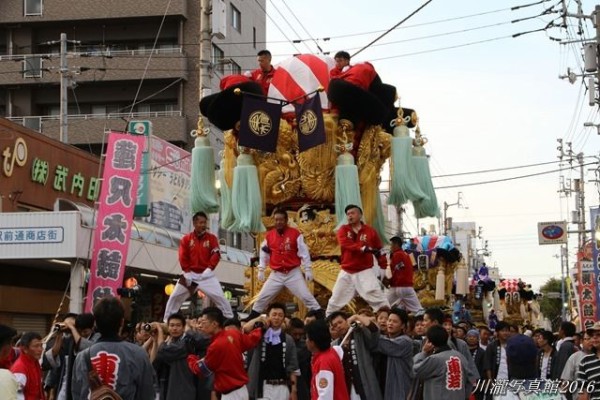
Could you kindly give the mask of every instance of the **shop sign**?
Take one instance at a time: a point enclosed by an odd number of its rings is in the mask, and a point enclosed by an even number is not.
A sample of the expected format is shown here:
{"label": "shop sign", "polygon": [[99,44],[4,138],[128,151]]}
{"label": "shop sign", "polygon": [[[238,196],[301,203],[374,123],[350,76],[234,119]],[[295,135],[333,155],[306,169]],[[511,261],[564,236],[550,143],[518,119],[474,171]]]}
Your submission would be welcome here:
{"label": "shop sign", "polygon": [[29,244],[52,243],[62,243],[64,239],[64,228],[60,226],[54,227],[27,227],[29,228],[16,227],[0,228],[0,245],[17,244]]}
{"label": "shop sign", "polygon": [[[35,183],[44,186],[51,185],[53,190],[65,193],[69,193],[74,196],[86,199],[90,201],[94,201],[98,198],[100,185],[100,180],[95,177],[87,177],[79,171],[70,171],[70,168],[60,163],[53,165],[43,157],[32,157],[30,169],[30,180]],[[6,146],[2,151],[2,174],[8,178],[12,177],[17,167],[21,168],[26,166],[30,158],[28,146],[26,140],[22,137],[18,137],[12,146]]]}
{"label": "shop sign", "polygon": [[559,244],[566,244],[568,239],[567,234],[567,229],[565,221],[557,221],[555,222],[542,222],[538,223],[538,237],[540,245]]}

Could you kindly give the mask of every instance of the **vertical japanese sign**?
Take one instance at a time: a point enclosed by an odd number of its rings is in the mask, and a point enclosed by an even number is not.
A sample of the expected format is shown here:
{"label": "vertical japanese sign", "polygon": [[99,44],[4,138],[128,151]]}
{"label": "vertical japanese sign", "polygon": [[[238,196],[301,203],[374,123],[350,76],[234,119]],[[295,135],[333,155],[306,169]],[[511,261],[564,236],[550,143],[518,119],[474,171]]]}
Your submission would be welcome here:
{"label": "vertical japanese sign", "polygon": [[596,295],[594,298],[594,302],[596,306],[595,320],[596,321],[600,320],[600,307],[597,306],[600,302],[600,282],[599,255],[600,257],[598,242],[595,238],[595,233],[600,223],[600,208],[594,208],[590,210],[590,222],[592,233],[592,265],[595,279],[594,283]]}
{"label": "vertical japanese sign", "polygon": [[142,160],[142,152],[147,137],[110,132],[108,136],[108,140],[99,205],[96,221],[96,228],[94,232],[94,241],[85,310],[90,313],[94,305],[100,298],[110,295],[116,296],[117,288],[121,286],[125,270],[130,234]]}

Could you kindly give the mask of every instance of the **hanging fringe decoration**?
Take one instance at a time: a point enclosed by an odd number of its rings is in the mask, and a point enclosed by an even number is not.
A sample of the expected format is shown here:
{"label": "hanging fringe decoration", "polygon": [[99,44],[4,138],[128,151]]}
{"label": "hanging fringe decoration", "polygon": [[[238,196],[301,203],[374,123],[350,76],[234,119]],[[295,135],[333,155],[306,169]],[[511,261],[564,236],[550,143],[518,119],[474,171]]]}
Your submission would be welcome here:
{"label": "hanging fringe decoration", "polygon": [[436,195],[433,186],[430,173],[428,157],[423,146],[427,143],[427,139],[421,136],[419,127],[417,125],[413,151],[413,160],[415,171],[416,180],[419,186],[426,196],[423,200],[413,202],[416,218],[434,217],[440,217],[440,212]]}
{"label": "hanging fringe decoration", "polygon": [[388,235],[385,229],[385,219],[383,213],[383,209],[381,199],[381,194],[379,189],[379,185],[377,185],[376,194],[376,202],[375,209],[376,213],[375,218],[372,222],[372,226],[377,232],[383,243],[383,244],[388,245],[389,243]]}
{"label": "hanging fringe decoration", "polygon": [[358,174],[358,169],[354,162],[354,158],[350,152],[352,149],[352,140],[349,136],[353,127],[351,121],[340,119],[338,129],[341,130],[342,143],[335,146],[339,154],[337,158],[337,164],[335,170],[335,209],[338,228],[346,222],[344,210],[347,205],[352,204],[362,207]]}
{"label": "hanging fringe decoration", "polygon": [[234,169],[233,186],[231,196],[232,202],[232,208],[235,221],[229,229],[237,232],[264,232],[265,228],[262,222],[262,203],[257,168],[251,155],[240,150],[240,154],[237,158],[237,165]]}
{"label": "hanging fringe decoration", "polygon": [[445,298],[445,274],[444,267],[439,267],[438,270],[436,278],[435,300],[444,300]]}
{"label": "hanging fringe decoration", "polygon": [[466,295],[468,292],[468,272],[464,260],[459,263],[456,273],[456,295]]}
{"label": "hanging fringe decoration", "polygon": [[409,201],[421,201],[427,198],[426,194],[422,191],[416,178],[415,168],[411,154],[412,142],[408,128],[405,123],[403,117],[403,110],[400,106],[398,110],[398,115],[391,142],[391,182],[390,195],[387,203],[399,207]]}
{"label": "hanging fringe decoration", "polygon": [[205,129],[203,123],[203,117],[199,116],[197,129],[191,133],[196,137],[195,142],[195,146],[192,152],[191,191],[191,205],[193,214],[199,211],[207,213],[213,213],[218,212],[219,208],[215,183],[215,166],[213,149],[208,138],[208,129]]}
{"label": "hanging fringe decoration", "polygon": [[232,208],[231,195],[232,189],[227,182],[226,175],[224,158],[222,157],[220,164],[220,168],[218,172],[220,189],[221,228],[227,230],[234,224],[235,220]]}

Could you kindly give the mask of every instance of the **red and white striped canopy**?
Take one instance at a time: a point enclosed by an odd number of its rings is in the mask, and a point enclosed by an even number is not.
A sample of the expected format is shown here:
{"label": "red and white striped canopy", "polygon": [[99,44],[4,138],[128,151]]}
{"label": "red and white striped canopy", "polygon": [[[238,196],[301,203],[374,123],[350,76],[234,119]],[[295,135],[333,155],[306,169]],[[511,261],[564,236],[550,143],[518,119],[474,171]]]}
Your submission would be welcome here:
{"label": "red and white striped canopy", "polygon": [[519,281],[518,279],[505,279],[504,281],[500,282],[499,288],[506,288],[507,292],[517,292],[519,289],[518,285]]}
{"label": "red and white striped canopy", "polygon": [[[323,109],[329,109],[326,91],[329,84],[329,72],[335,65],[334,59],[330,57],[307,54],[303,54],[289,58],[276,65],[276,70],[270,84],[268,96],[283,100],[294,100],[308,93],[315,91],[319,86],[323,86],[326,90],[320,93],[320,98]],[[283,108],[283,112],[294,112],[293,105],[289,104]],[[301,99],[299,103],[304,102]]]}

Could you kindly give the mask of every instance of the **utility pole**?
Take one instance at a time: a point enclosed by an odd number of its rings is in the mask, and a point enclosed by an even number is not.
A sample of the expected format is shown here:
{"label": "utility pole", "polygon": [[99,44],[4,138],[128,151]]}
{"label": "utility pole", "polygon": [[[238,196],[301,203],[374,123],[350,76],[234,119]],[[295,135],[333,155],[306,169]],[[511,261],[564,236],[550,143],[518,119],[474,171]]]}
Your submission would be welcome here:
{"label": "utility pole", "polygon": [[59,136],[61,142],[68,143],[68,79],[69,81],[68,73],[67,48],[67,37],[66,33],[61,33],[60,38],[60,67],[59,71],[60,75],[60,132]]}
{"label": "utility pole", "polygon": [[[600,5],[596,5],[592,20],[595,26],[596,30],[596,41],[595,46],[596,44],[596,77],[598,82],[600,82],[600,70],[597,66],[600,65],[600,61],[598,58],[599,53],[598,50],[598,45],[600,42],[600,23],[599,19],[600,13]],[[594,86],[587,89],[594,92],[595,97],[596,87]]]}
{"label": "utility pole", "polygon": [[576,195],[576,206],[579,212],[578,229],[578,250],[582,251],[584,247],[587,240],[586,229],[586,220],[585,197],[584,163],[584,158],[582,152],[576,155],[580,166],[580,178],[576,181],[575,185]]}
{"label": "utility pole", "polygon": [[452,206],[458,206],[458,208],[465,208],[462,202],[462,192],[458,192],[458,195],[457,202],[448,204],[445,200],[443,206],[443,220],[440,228],[443,228],[443,230],[441,229],[444,235],[447,235],[449,226],[448,220],[447,213],[448,208]]}
{"label": "utility pole", "polygon": [[560,255],[561,267],[561,315],[562,321],[566,321],[566,291],[565,282],[566,278],[565,273],[568,272],[568,245],[566,244],[561,247]]}
{"label": "utility pole", "polygon": [[212,44],[211,35],[212,31],[211,24],[211,15],[212,9],[211,4],[211,0],[201,0],[200,5],[201,6],[200,13],[200,55],[199,78],[199,102],[204,97],[211,94],[211,60]]}

